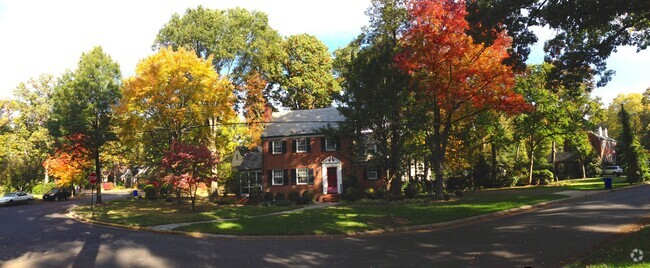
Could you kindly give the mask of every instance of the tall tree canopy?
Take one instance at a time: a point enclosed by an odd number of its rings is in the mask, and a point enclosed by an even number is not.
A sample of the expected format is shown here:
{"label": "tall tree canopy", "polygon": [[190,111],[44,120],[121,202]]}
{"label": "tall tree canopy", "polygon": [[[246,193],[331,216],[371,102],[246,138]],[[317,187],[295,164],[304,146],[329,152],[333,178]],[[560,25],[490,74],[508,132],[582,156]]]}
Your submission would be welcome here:
{"label": "tall tree canopy", "polygon": [[[526,101],[533,106],[533,110],[517,116],[515,120],[515,128],[520,139],[526,141],[528,152],[529,164],[528,184],[532,184],[535,157],[537,148],[544,143],[565,136],[570,136],[576,133],[582,134],[596,126],[586,119],[594,116],[599,112],[598,104],[590,98],[585,88],[568,90],[562,87],[555,87],[546,80],[551,71],[552,66],[548,64],[529,66],[529,70],[517,78],[516,92],[523,95]],[[576,92],[583,92],[578,96]]]}
{"label": "tall tree canopy", "polygon": [[411,74],[422,96],[417,99],[425,103],[432,128],[428,130],[429,149],[432,156],[433,169],[436,175],[436,195],[441,199],[443,195],[443,167],[451,129],[458,122],[490,109],[495,109],[516,113],[528,108],[521,95],[515,94],[512,88],[514,84],[513,71],[501,62],[508,57],[507,51],[511,43],[505,32],[501,30],[491,45],[475,44],[472,37],[467,34],[469,25],[465,18],[466,14],[465,1],[441,0],[430,0],[420,1],[412,0],[407,2],[410,19],[409,27],[403,37],[404,51],[396,57],[401,68]]}
{"label": "tall tree canopy", "polygon": [[639,142],[635,132],[631,126],[630,114],[626,110],[625,106],[621,103],[621,108],[619,113],[619,117],[621,121],[622,128],[621,139],[621,146],[623,149],[622,155],[625,166],[625,173],[627,176],[627,182],[632,183],[641,182],[650,180],[650,168],[649,168],[647,152],[643,149]]}
{"label": "tall tree canopy", "polygon": [[232,85],[227,79],[221,78],[211,65],[212,57],[205,60],[197,57],[192,51],[181,48],[177,51],[163,47],[159,52],[142,60],[137,66],[135,76],[125,79],[123,87],[123,96],[118,111],[123,120],[122,128],[124,140],[151,149],[146,155],[150,163],[159,162],[163,152],[168,150],[174,141],[207,145],[211,149],[223,148],[234,139],[230,135],[221,135],[228,132],[226,123],[233,123],[236,118],[232,106],[235,99],[232,90]]}
{"label": "tall tree canopy", "polygon": [[332,71],[332,60],[327,48],[323,43],[314,36],[306,34],[301,34],[288,37],[283,43],[283,46],[286,56],[283,61],[283,74],[279,81],[280,90],[273,96],[281,102],[283,106],[293,109],[310,109],[328,107],[332,105],[332,95],[339,92],[340,88],[333,76]]}
{"label": "tall tree canopy", "polygon": [[531,30],[531,26],[547,26],[557,34],[545,43],[546,61],[555,65],[549,80],[562,84],[568,88],[573,88],[591,80],[594,75],[601,75],[597,86],[604,86],[610,79],[613,71],[606,69],[606,59],[621,46],[636,46],[638,50],[646,49],[650,42],[650,0],[614,0],[610,1],[590,0],[551,0],[545,1],[523,0],[477,0],[467,2],[469,12],[467,17],[472,27],[468,30],[476,41],[489,44],[498,39],[498,33],[505,31],[515,40],[507,62],[521,70],[525,69],[525,62],[530,52],[529,47],[539,39]]}
{"label": "tall tree canopy", "polygon": [[[117,138],[114,132],[114,108],[118,103],[121,97],[120,86],[121,78],[119,65],[103,52],[102,47],[96,47],[87,53],[83,53],[76,69],[64,75],[55,89],[53,97],[53,112],[49,128],[53,136],[58,138],[74,135],[83,135],[84,139],[67,139],[62,142],[73,141],[78,143],[90,153],[95,165],[95,174],[101,174],[102,164],[100,157],[104,145],[108,142]],[[97,196],[97,202],[101,204],[101,187],[98,187]]]}
{"label": "tall tree canopy", "polygon": [[409,90],[409,76],[395,65],[394,58],[400,50],[398,38],[406,23],[406,8],[402,0],[375,0],[367,13],[370,17],[371,25],[356,40],[346,47],[335,52],[337,69],[344,91],[339,100],[342,104],[339,110],[346,119],[342,129],[350,133],[360,134],[360,130],[370,130],[372,131],[358,136],[358,144],[362,146],[357,151],[365,161],[366,145],[375,145],[377,149],[370,164],[387,171],[391,194],[396,196],[400,194],[405,155],[407,155],[407,143],[418,129],[414,123],[419,118],[415,115],[418,110],[412,94]]}
{"label": "tall tree canopy", "polygon": [[641,143],[646,149],[650,149],[650,102],[644,101],[644,96],[640,93],[630,93],[628,94],[620,94],[612,100],[606,111],[605,126],[608,130],[608,135],[616,139],[621,139],[623,134],[622,131],[622,123],[620,120],[619,115],[621,111],[621,108],[624,104],[627,113],[634,115],[629,118],[631,128],[638,136]]}
{"label": "tall tree canopy", "polygon": [[37,78],[30,79],[26,82],[19,84],[14,91],[14,99],[0,101],[0,147],[4,148],[0,153],[0,184],[16,189],[22,189],[27,190],[44,178],[45,171],[42,166],[43,161],[47,158],[53,148],[54,142],[47,128],[52,108],[51,98],[55,84],[55,79],[50,75],[42,75]]}
{"label": "tall tree canopy", "polygon": [[268,19],[265,13],[257,11],[251,11],[241,8],[218,10],[207,9],[199,6],[195,9],[187,9],[184,15],[174,14],[170,20],[158,33],[153,48],[158,49],[170,46],[175,50],[181,48],[192,49],[199,58],[207,59],[211,56],[211,62],[217,72],[226,75],[236,86],[244,82],[248,73],[255,70],[265,78],[278,76],[280,71],[279,60],[281,53],[281,36],[268,25]]}

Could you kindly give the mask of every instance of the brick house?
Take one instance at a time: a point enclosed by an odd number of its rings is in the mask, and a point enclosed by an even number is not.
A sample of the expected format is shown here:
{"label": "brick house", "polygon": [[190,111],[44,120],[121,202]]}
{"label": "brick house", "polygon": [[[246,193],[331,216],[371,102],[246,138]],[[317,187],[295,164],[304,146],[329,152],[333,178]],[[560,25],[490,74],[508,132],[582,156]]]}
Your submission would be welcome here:
{"label": "brick house", "polygon": [[375,187],[383,186],[383,181],[379,179],[380,173],[364,163],[353,163],[352,158],[352,140],[344,138],[336,139],[323,134],[323,129],[330,128],[336,128],[344,119],[335,108],[285,111],[271,113],[268,106],[265,115],[266,126],[261,136],[262,144],[262,164],[263,188],[265,192],[280,193],[287,194],[293,190],[301,194],[306,191],[311,191],[318,201],[336,201],[344,191],[343,181],[346,176],[354,176],[359,180],[360,188]]}
{"label": "brick house", "polygon": [[[599,127],[598,132],[588,132],[588,138],[598,158],[600,159],[603,166],[616,164],[617,157],[615,148],[617,141],[608,136],[608,130]],[[574,178],[578,178],[582,176],[583,163],[581,163],[578,155],[569,148],[565,148],[566,151],[556,154],[555,167],[556,175],[563,176],[561,177],[568,176]],[[549,156],[548,161],[552,162],[552,156]]]}

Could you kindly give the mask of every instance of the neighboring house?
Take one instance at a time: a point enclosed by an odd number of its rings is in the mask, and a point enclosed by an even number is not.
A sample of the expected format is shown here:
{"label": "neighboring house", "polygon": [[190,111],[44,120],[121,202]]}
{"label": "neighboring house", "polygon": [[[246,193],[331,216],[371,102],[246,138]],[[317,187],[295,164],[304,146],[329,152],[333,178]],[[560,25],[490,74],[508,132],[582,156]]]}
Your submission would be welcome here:
{"label": "neighboring house", "polygon": [[238,170],[239,187],[240,185],[239,192],[242,196],[248,196],[253,189],[257,189],[262,190],[262,147],[257,147],[251,150],[246,147],[238,147],[233,157],[232,164],[232,168]]}
{"label": "neighboring house", "polygon": [[616,164],[617,157],[616,152],[616,141],[608,136],[608,130],[599,127],[599,133],[589,132],[589,139],[596,152],[600,158],[603,165],[607,165]]}
{"label": "neighboring house", "polygon": [[348,176],[355,176],[359,181],[360,188],[377,187],[383,183],[379,178],[379,172],[363,163],[352,163],[351,140],[346,138],[336,139],[323,134],[324,129],[338,127],[338,123],[345,120],[335,108],[323,108],[321,109],[286,111],[271,113],[265,113],[271,117],[266,119],[267,124],[261,136],[262,144],[262,164],[263,188],[265,192],[280,193],[287,194],[293,190],[301,194],[306,191],[311,191],[319,201],[338,200],[340,194],[344,192],[343,179]]}
{"label": "neighboring house", "polygon": [[[597,155],[601,161],[602,165],[607,165],[616,164],[616,159],[617,159],[615,147],[616,147],[616,140],[608,137],[607,130],[599,127],[598,133],[594,132],[589,132],[588,135],[589,140]],[[564,177],[568,176],[575,178],[582,176],[582,168],[579,157],[573,152],[568,150],[560,153],[556,153],[555,168],[556,175]],[[552,161],[549,155],[549,162]]]}

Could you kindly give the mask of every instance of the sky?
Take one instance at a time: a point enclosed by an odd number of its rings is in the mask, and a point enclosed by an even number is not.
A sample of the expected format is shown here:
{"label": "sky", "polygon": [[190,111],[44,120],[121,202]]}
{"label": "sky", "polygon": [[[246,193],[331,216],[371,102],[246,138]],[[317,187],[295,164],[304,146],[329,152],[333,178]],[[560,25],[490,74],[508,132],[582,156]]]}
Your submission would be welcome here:
{"label": "sky", "polygon": [[[339,0],[317,1],[293,0],[216,0],[212,1],[198,0],[179,1],[171,0],[114,0],[110,1],[74,0],[39,1],[35,0],[0,0],[0,94],[0,98],[9,98],[18,84],[45,73],[57,77],[69,69],[74,69],[82,53],[100,45],[120,66],[123,77],[132,76],[139,60],[153,54],[151,47],[157,33],[171,17],[175,13],[183,14],[186,9],[202,5],[207,8],[220,9],[238,7],[262,11],[268,14],[269,24],[283,36],[304,33],[312,34],[325,43],[331,50],[345,46],[361,32],[361,27],[367,24],[368,19],[364,12],[370,5],[370,0]],[[642,92],[650,86],[650,51],[644,51],[637,54],[635,48],[622,48],[608,60],[608,67],[618,72],[606,87],[594,90],[593,95],[602,98],[605,105],[620,93]],[[538,44],[533,49],[529,63],[540,63],[543,58],[542,45]],[[548,31],[540,31],[540,35],[548,34]]]}

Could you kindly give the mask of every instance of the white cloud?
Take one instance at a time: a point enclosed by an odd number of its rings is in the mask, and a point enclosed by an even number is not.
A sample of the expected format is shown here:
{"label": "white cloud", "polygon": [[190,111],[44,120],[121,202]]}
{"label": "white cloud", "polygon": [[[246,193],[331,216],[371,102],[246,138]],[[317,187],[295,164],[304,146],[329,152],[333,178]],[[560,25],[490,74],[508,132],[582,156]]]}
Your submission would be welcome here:
{"label": "white cloud", "polygon": [[99,45],[120,65],[124,76],[132,75],[138,61],[152,53],[151,46],[158,31],[170,18],[174,12],[183,14],[187,8],[194,8],[199,5],[209,8],[230,8],[238,6],[252,10],[259,10],[268,14],[270,25],[284,36],[305,32],[316,36],[332,47],[344,45],[360,32],[360,28],[368,22],[364,12],[369,5],[369,0],[341,0],[319,1],[279,0],[270,1],[260,0],[234,1],[156,1],[152,0],[134,1],[119,0],[113,1],[82,1],[68,0],[46,1],[8,1],[0,0],[0,32],[3,40],[0,44],[0,98],[9,97],[18,83],[43,73],[48,73],[57,76],[66,70],[75,68],[81,53]]}

